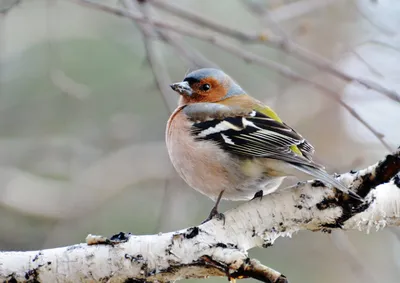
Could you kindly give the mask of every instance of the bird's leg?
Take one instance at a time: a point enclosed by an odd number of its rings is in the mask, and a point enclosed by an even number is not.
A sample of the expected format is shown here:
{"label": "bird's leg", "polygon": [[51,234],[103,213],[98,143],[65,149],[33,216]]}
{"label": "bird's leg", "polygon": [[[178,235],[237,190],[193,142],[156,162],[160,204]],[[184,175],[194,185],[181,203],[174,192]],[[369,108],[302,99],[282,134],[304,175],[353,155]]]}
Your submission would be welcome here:
{"label": "bird's leg", "polygon": [[254,195],[254,197],[250,200],[253,200],[259,198],[260,198],[261,201],[263,197],[263,190],[261,190],[257,191]]}
{"label": "bird's leg", "polygon": [[215,218],[220,219],[218,220],[223,220],[225,225],[225,217],[223,213],[219,213],[218,210],[218,206],[222,197],[224,190],[222,190],[219,195],[214,206],[210,212],[209,216],[200,224],[203,224]]}

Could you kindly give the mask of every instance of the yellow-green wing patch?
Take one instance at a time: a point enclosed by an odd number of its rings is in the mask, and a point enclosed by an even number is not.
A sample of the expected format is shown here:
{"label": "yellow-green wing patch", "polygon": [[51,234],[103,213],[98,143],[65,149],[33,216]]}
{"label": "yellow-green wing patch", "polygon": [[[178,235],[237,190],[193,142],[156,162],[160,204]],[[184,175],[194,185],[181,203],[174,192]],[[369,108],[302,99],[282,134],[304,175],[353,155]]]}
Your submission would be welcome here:
{"label": "yellow-green wing patch", "polygon": [[[266,106],[262,107],[263,106],[256,106],[254,109],[259,112],[272,118],[276,121],[281,123],[282,125],[283,123],[283,122],[279,117],[270,107]],[[302,152],[299,149],[296,145],[293,145],[289,147],[293,152],[301,156],[303,156]]]}

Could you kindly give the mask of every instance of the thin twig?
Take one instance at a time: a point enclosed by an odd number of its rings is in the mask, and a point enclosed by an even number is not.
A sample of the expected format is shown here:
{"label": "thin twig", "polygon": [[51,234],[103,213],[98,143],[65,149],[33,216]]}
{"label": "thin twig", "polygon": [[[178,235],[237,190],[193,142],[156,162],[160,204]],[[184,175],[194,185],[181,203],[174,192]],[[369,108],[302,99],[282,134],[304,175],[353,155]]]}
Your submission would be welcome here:
{"label": "thin twig", "polygon": [[367,62],[355,49],[350,49],[349,52],[355,55],[367,68],[371,73],[382,78],[384,77],[381,73]]}
{"label": "thin twig", "polygon": [[269,68],[282,75],[296,82],[303,82],[309,84],[318,89],[322,90],[324,94],[331,94],[327,96],[330,97],[336,101],[341,105],[354,117],[370,130],[383,145],[390,151],[393,149],[384,141],[382,134],[377,131],[362,118],[352,107],[348,105],[333,91],[322,84],[313,81],[297,73],[288,67],[245,50],[230,43],[211,33],[181,25],[176,25],[166,22],[153,19],[149,20],[139,14],[93,2],[89,0],[69,0],[74,2],[119,16],[129,18],[138,22],[149,23],[159,28],[168,29],[186,36],[197,38],[209,42],[218,47],[244,60],[249,63],[252,63]]}
{"label": "thin twig", "polygon": [[212,30],[227,36],[243,41],[249,42],[258,40],[259,34],[255,33],[247,33],[228,26],[222,25],[212,19],[206,18],[200,15],[192,12],[188,10],[184,9],[179,6],[166,1],[160,0],[148,0],[151,4],[159,8],[180,18],[191,22],[204,28]]}
{"label": "thin twig", "polygon": [[366,21],[371,25],[381,32],[387,36],[395,36],[396,34],[394,31],[390,30],[386,27],[382,26],[382,25],[377,23],[373,20],[357,5],[356,0],[355,2],[351,1],[352,4],[353,2],[353,5],[357,13]]}
{"label": "thin twig", "polygon": [[21,0],[15,0],[9,3],[10,4],[3,6],[5,7],[0,7],[0,14],[6,15],[9,12],[15,7],[23,1]]}
{"label": "thin twig", "polygon": [[[247,7],[250,12],[259,18],[262,23],[264,29],[268,29],[269,28],[273,30],[283,38],[288,39],[288,34],[284,30],[274,18],[266,7],[266,3],[262,1],[263,2],[248,0],[242,0],[242,3]],[[278,94],[275,103],[276,108],[281,104],[284,94],[284,90],[285,82],[279,81],[278,79],[277,84],[277,92]],[[281,52],[277,54],[277,61],[285,65],[288,59],[290,59]]]}
{"label": "thin twig", "polygon": [[392,50],[400,53],[400,47],[398,46],[396,46],[386,42],[374,39],[370,39],[370,40],[365,41],[358,44],[356,45],[359,46],[360,46],[368,44],[373,44],[381,46]]}
{"label": "thin twig", "polygon": [[[144,18],[148,19],[149,23],[138,22],[138,26],[143,36],[143,40],[146,53],[146,59],[150,67],[152,72],[155,79],[156,84],[162,96],[163,101],[170,114],[173,110],[175,108],[171,101],[171,97],[174,97],[172,92],[168,86],[170,84],[171,80],[164,66],[160,61],[156,53],[153,40],[155,32],[151,24],[149,16],[150,11],[148,6],[144,3],[140,5],[140,9]],[[132,0],[122,0],[121,2],[127,11],[134,12],[135,10],[135,6],[132,2]]]}
{"label": "thin twig", "polygon": [[268,35],[264,33],[258,33],[245,32],[226,26],[220,24],[212,20],[191,12],[169,2],[158,0],[151,0],[150,2],[154,5],[168,12],[188,21],[215,31],[224,35],[235,38],[243,42],[250,43],[257,43],[266,45],[275,48],[309,64],[320,70],[325,71],[347,82],[355,82],[369,89],[372,89],[385,95],[396,102],[400,102],[400,94],[394,90],[391,90],[379,84],[363,78],[360,78],[344,72],[336,68],[329,60],[306,49],[297,44],[282,37],[274,35]]}
{"label": "thin twig", "polygon": [[[341,52],[344,56],[344,54],[349,53],[355,56],[359,61],[363,63],[370,72],[370,73],[382,78],[384,78],[384,75],[381,73],[364,59],[364,57],[360,55],[356,48],[348,46],[346,46]],[[343,58],[341,58],[337,61],[339,61]]]}
{"label": "thin twig", "polygon": [[286,21],[303,16],[307,14],[315,11],[319,9],[322,9],[332,4],[338,0],[299,0],[295,1],[291,1],[274,9],[269,14],[274,18],[276,22],[281,22]]}
{"label": "thin twig", "polygon": [[54,41],[55,29],[54,21],[52,19],[52,13],[51,9],[54,9],[56,2],[53,0],[46,0],[46,31],[47,35],[48,55],[48,75],[52,83],[61,93],[73,98],[81,100],[86,98],[91,94],[91,89],[87,85],[77,82],[66,74],[60,67],[60,60],[61,62],[60,54],[57,42]]}
{"label": "thin twig", "polygon": [[270,12],[265,5],[264,1],[262,3],[249,0],[242,0],[241,2],[247,7],[250,12],[259,17],[262,23],[266,28],[270,28],[272,30],[278,35],[285,39],[289,37],[287,34],[284,30],[274,18],[272,14]]}
{"label": "thin twig", "polygon": [[176,52],[176,54],[184,60],[190,69],[196,69],[210,67],[215,68],[219,68],[218,65],[213,62],[207,58],[199,51],[186,43],[182,40],[181,36],[175,33],[173,34],[164,30],[159,30],[158,32],[161,40],[162,40],[174,48]]}
{"label": "thin twig", "polygon": [[[166,70],[164,65],[158,59],[156,53],[155,55],[153,36],[157,32],[151,24],[146,24],[137,22],[139,28],[143,36],[144,45],[146,52],[146,58],[149,64],[153,74],[157,86],[160,91],[162,99],[169,113],[171,113],[175,107],[172,103],[171,100],[172,91],[168,87],[169,83],[171,80],[167,71]],[[165,182],[164,189],[164,194],[161,207],[160,214],[156,228],[156,232],[159,232],[160,225],[163,215],[167,215],[164,210],[167,208],[166,199],[169,194],[169,179],[167,178],[163,181]],[[151,12],[146,2],[142,2],[138,7],[144,17],[149,18]],[[122,5],[129,11],[134,11],[136,5],[132,4],[134,0],[121,0]],[[170,166],[167,170],[171,170]]]}
{"label": "thin twig", "polygon": [[[217,66],[208,60],[198,52],[194,50],[184,42],[183,42],[178,34],[171,34],[164,30],[155,30],[151,24],[146,24],[138,22],[138,26],[142,33],[146,52],[146,57],[156,81],[157,86],[162,95],[162,98],[169,112],[171,112],[175,107],[175,102],[172,106],[171,99],[171,91],[168,87],[168,85],[171,81],[165,67],[157,57],[154,47],[154,43],[153,39],[159,36],[164,41],[176,49],[178,56],[182,57],[190,67],[194,69],[202,67],[215,67]],[[149,7],[146,1],[139,3],[142,14],[145,18],[150,18],[150,12]],[[135,5],[133,5],[133,0],[122,0],[121,2],[126,9],[132,12],[135,11]]]}

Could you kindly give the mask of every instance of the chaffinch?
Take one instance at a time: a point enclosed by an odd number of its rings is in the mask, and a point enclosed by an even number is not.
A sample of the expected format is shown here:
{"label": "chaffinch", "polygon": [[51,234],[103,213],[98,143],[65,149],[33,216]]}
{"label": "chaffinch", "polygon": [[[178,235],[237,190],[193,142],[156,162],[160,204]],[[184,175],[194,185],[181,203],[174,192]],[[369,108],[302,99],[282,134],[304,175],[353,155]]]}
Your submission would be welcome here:
{"label": "chaffinch", "polygon": [[191,187],[213,199],[216,203],[208,219],[220,214],[216,211],[221,198],[229,200],[247,200],[257,196],[261,197],[275,191],[286,176],[314,177],[323,181],[355,198],[361,198],[326,172],[322,166],[312,161],[314,150],[313,146],[292,128],[284,123],[272,109],[247,94],[237,83],[221,70],[209,68],[194,71],[188,74],[182,82],[175,83],[170,85],[172,89],[180,94],[179,105],[168,120],[166,132],[166,142],[169,155],[173,165],[179,174]]}

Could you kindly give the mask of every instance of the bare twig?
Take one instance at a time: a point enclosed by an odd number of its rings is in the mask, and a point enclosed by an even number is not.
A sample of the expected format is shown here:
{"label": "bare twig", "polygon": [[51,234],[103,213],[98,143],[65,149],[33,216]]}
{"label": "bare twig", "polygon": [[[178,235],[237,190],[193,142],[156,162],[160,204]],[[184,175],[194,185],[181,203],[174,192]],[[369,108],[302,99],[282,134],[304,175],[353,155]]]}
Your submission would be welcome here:
{"label": "bare twig", "polygon": [[[143,40],[146,52],[146,58],[155,79],[156,84],[161,94],[164,103],[170,114],[175,107],[174,102],[170,100],[174,96],[171,89],[167,86],[170,84],[171,80],[165,67],[157,56],[153,40],[155,32],[152,27],[150,18],[149,17],[149,8],[145,2],[140,5],[140,9],[144,18],[148,19],[149,23],[138,22],[139,29],[141,30],[143,36]],[[135,6],[131,0],[121,0],[121,2],[128,11],[135,12]]]}
{"label": "bare twig", "polygon": [[359,6],[355,0],[355,2],[351,1],[350,3],[353,3],[353,5],[358,14],[371,25],[381,32],[387,36],[393,36],[397,34],[393,31],[379,24],[370,18]]}
{"label": "bare twig", "polygon": [[91,94],[91,89],[87,85],[77,82],[66,74],[60,67],[60,54],[57,42],[54,41],[55,30],[55,26],[52,17],[52,13],[51,9],[53,9],[56,2],[53,0],[46,0],[46,23],[47,35],[48,57],[48,75],[52,83],[55,87],[61,91],[61,93],[80,100],[87,98]]}
{"label": "bare twig", "polygon": [[[150,24],[138,22],[138,26],[142,33],[146,52],[146,57],[156,81],[156,84],[162,95],[162,98],[169,112],[171,112],[175,107],[175,102],[171,102],[171,98],[176,96],[171,95],[171,91],[168,86],[171,82],[171,80],[165,67],[156,54],[154,44],[154,38],[160,37],[164,41],[176,49],[178,56],[181,56],[191,68],[208,67],[217,66],[210,61],[209,61],[202,55],[191,48],[185,43],[182,40],[177,34],[171,34],[164,30],[157,30]],[[146,1],[140,2],[139,7],[144,17],[150,20],[150,8]],[[135,6],[132,2],[136,0],[123,0],[119,1],[124,5],[125,8],[131,12],[135,12]]]}
{"label": "bare twig", "polygon": [[298,0],[279,7],[279,8],[274,9],[270,12],[270,16],[274,18],[276,22],[280,22],[289,20],[298,17],[300,17],[308,13],[310,13],[319,9],[323,9],[338,0]]}
{"label": "bare twig", "polygon": [[382,78],[384,77],[381,73],[367,62],[355,49],[350,49],[350,53],[354,54],[368,69],[371,73]]}
{"label": "bare twig", "polygon": [[[3,2],[0,6],[0,16],[1,14],[5,15],[9,12],[15,7],[23,1],[21,0],[10,0],[12,1],[7,1]],[[3,7],[4,2],[5,4]]]}
{"label": "bare twig", "polygon": [[375,129],[364,119],[359,115],[357,111],[346,103],[334,92],[321,85],[316,85],[316,87],[326,92],[330,92],[331,94],[330,98],[331,97],[347,110],[350,114],[366,127],[382,144],[388,151],[394,150],[393,149],[384,139],[384,135]]}
{"label": "bare twig", "polygon": [[371,39],[362,42],[356,45],[359,46],[360,46],[368,44],[373,44],[381,46],[392,50],[400,53],[400,47],[380,40],[375,39]]}
{"label": "bare twig", "polygon": [[286,32],[284,30],[274,18],[273,14],[268,10],[266,6],[261,4],[261,3],[266,4],[263,2],[256,2],[249,0],[242,0],[242,3],[254,14],[259,17],[262,23],[266,28],[270,28],[272,30],[281,37],[286,39],[288,37]]}
{"label": "bare twig", "polygon": [[[391,148],[384,140],[382,134],[377,131],[355,111],[352,107],[348,105],[333,91],[322,84],[313,81],[297,73],[288,67],[243,49],[230,43],[211,33],[201,30],[188,27],[187,26],[171,24],[167,22],[151,19],[151,24],[157,27],[170,30],[184,35],[200,39],[209,42],[218,47],[241,58],[247,62],[263,66],[269,68],[282,75],[297,82],[303,82],[323,91],[322,93],[329,94],[329,96],[341,105],[355,118],[368,128],[385,147],[390,152]],[[150,21],[139,14],[93,2],[89,0],[69,0],[79,4],[87,6],[123,17],[129,18],[138,22],[147,23]]]}
{"label": "bare twig", "polygon": [[191,12],[169,2],[158,0],[150,0],[156,6],[181,18],[215,31],[227,36],[235,38],[243,42],[250,43],[257,43],[266,45],[275,48],[309,64],[320,70],[325,71],[347,82],[355,82],[369,89],[372,89],[385,95],[396,102],[400,102],[400,94],[377,83],[348,74],[338,69],[327,59],[312,52],[285,38],[274,35],[260,34],[240,31],[230,27],[222,25],[212,20]]}
{"label": "bare twig", "polygon": [[247,33],[228,26],[222,25],[212,19],[206,18],[197,13],[194,13],[188,10],[184,9],[177,5],[170,2],[165,1],[161,0],[148,0],[151,4],[182,19],[189,21],[204,28],[206,28],[236,39],[247,42],[257,41],[260,35],[256,33]]}
{"label": "bare twig", "polygon": [[[262,1],[242,0],[242,2],[253,14],[259,18],[261,22],[263,27],[266,30],[270,29],[275,31],[275,33],[280,35],[283,38],[287,39],[288,35],[285,31],[274,18],[271,13],[267,8],[266,2]],[[278,95],[274,106],[279,107],[279,105],[282,101],[284,94],[284,89],[285,83],[277,79],[277,89]],[[277,61],[285,65],[288,59],[290,59],[281,52],[277,54]]]}
{"label": "bare twig", "polygon": [[[179,34],[173,33],[168,32],[170,31],[158,29],[153,29],[153,32],[158,36],[165,42],[167,43],[175,49],[177,55],[183,59],[189,67],[189,68],[194,69],[208,67],[219,67],[215,63],[209,60],[200,52],[191,46],[186,43]],[[148,6],[148,1],[142,1],[140,5],[144,5]],[[151,13],[154,14],[154,12]]]}
{"label": "bare twig", "polygon": [[[171,114],[174,109],[176,103],[172,104],[171,97],[175,97],[175,94],[171,93],[172,91],[167,87],[171,81],[169,75],[164,66],[157,57],[155,53],[154,47],[154,43],[153,39],[155,34],[161,32],[155,30],[151,24],[146,24],[138,22],[138,26],[142,33],[146,52],[146,57],[148,62],[150,66],[158,88],[160,91],[162,98],[167,109]],[[160,217],[156,229],[157,233],[162,219],[165,214],[166,216],[165,210],[167,207],[167,202],[166,198],[168,197],[169,189],[168,187],[169,183],[169,179],[165,179],[164,190],[164,194],[160,211]],[[144,17],[149,18],[151,12],[147,3],[148,2],[141,2],[138,7]],[[135,6],[132,2],[136,0],[121,0],[121,2],[126,9],[130,11],[135,11]],[[168,34],[164,34],[165,37],[168,37]],[[170,166],[167,171],[171,171]]]}
{"label": "bare twig", "polygon": [[77,82],[67,75],[63,70],[55,68],[51,68],[51,70],[49,70],[49,74],[51,81],[55,87],[59,89],[63,93],[69,96],[80,100],[85,99],[91,94],[91,89],[87,85]]}
{"label": "bare twig", "polygon": [[163,41],[167,43],[175,49],[177,55],[182,58],[190,69],[195,69],[208,67],[217,68],[219,66],[210,60],[204,55],[199,51],[186,43],[182,40],[181,36],[175,33],[171,33],[164,30],[159,30],[158,32],[160,37]]}

